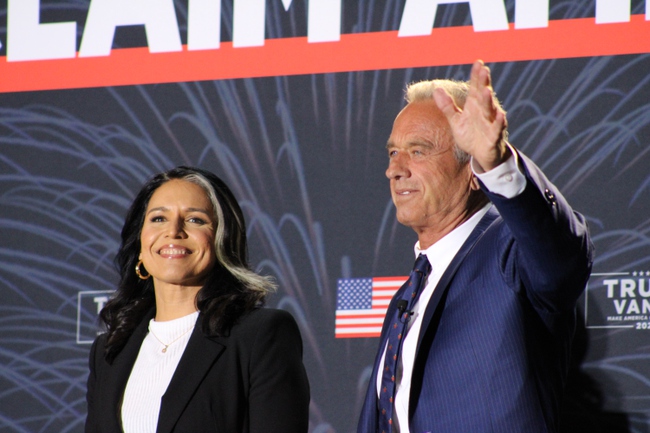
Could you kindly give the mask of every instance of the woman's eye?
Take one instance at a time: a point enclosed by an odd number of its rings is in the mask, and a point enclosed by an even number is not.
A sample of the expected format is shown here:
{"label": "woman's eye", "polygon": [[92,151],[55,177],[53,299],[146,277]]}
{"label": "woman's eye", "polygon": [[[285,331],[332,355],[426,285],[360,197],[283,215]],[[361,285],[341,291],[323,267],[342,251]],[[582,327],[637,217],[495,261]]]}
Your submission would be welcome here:
{"label": "woman's eye", "polygon": [[152,222],[160,222],[164,221],[164,218],[161,216],[154,216],[150,218],[151,223]]}
{"label": "woman's eye", "polygon": [[192,223],[202,225],[206,223],[202,218],[196,217],[190,217],[188,221]]}

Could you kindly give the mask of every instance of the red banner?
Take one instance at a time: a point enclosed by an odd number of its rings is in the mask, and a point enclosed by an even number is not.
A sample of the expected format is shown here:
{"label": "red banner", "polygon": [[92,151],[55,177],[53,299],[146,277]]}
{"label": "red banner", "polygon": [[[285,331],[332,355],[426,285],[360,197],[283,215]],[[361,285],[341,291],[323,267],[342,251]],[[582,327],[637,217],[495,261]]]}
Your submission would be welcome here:
{"label": "red banner", "polygon": [[650,49],[650,22],[642,15],[632,15],[630,22],[618,23],[596,24],[594,18],[549,21],[548,27],[531,29],[515,29],[513,23],[507,31],[475,32],[472,26],[441,28],[434,28],[430,36],[398,37],[397,31],[349,34],[342,35],[339,42],[308,43],[306,37],[267,39],[264,46],[256,47],[233,48],[232,43],[224,42],[215,50],[170,52],[150,54],[148,48],[114,49],[109,56],[52,60],[7,62],[5,57],[0,60],[0,92],[13,92],[195,81],[387,69],[463,64],[468,64],[479,58],[487,62],[498,62],[648,53]]}

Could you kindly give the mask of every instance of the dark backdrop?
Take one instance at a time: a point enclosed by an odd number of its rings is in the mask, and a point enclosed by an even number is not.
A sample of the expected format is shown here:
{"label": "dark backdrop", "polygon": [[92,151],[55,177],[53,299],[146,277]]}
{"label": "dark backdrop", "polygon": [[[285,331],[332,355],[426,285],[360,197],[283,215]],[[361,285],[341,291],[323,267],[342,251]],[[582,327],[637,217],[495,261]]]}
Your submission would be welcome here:
{"label": "dark backdrop", "polygon": [[[252,264],[262,273],[275,275],[281,288],[267,304],[290,311],[300,323],[312,391],[311,432],[353,432],[378,341],[372,338],[334,339],[337,278],[406,275],[411,264],[415,234],[396,223],[384,172],[387,161],[384,145],[394,117],[403,105],[403,88],[410,81],[438,77],[468,78],[469,65],[440,67],[0,94],[0,432],[81,432],[85,415],[85,385],[89,344],[96,332],[96,306],[115,286],[116,276],[112,266],[124,214],[137,189],[154,173],[185,163],[214,171],[231,186],[247,217]],[[650,335],[639,289],[634,298],[615,292],[609,297],[604,279],[629,279],[650,288],[650,150],[650,54],[490,64],[497,93],[509,115],[511,142],[539,164],[589,222],[598,254],[590,287],[580,304],[582,314],[568,395],[566,432],[650,432]],[[344,2],[342,33],[397,30],[402,2]],[[268,37],[305,36],[305,2],[297,2],[285,13],[279,2],[268,2]],[[83,20],[88,1],[41,1],[42,21]],[[594,1],[551,2],[551,20],[594,16]],[[436,26],[471,24],[467,4],[440,6]],[[114,48],[146,44],[141,27],[117,29]],[[641,313],[625,309],[615,322],[616,307],[636,299]],[[632,13],[644,13],[643,2],[632,1]],[[6,23],[6,0],[0,12],[0,32]],[[224,17],[223,40],[229,39],[228,16]],[[181,30],[185,2],[177,2]],[[515,2],[506,2],[511,20]]]}

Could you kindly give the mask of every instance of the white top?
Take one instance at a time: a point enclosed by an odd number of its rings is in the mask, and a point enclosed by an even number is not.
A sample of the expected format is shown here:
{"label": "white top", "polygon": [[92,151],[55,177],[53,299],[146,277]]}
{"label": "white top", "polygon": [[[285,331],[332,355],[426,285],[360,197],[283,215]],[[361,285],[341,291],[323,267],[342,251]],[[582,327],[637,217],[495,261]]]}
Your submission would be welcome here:
{"label": "white top", "polygon": [[169,321],[157,322],[152,318],[149,324],[149,331],[142,344],[125,389],[121,411],[123,429],[125,433],[155,433],[160,410],[161,400],[169,384],[192,333],[199,313],[198,311],[189,315]]}
{"label": "white top", "polygon": [[[487,212],[492,205],[488,204],[462,224],[425,250],[420,250],[418,241],[414,248],[416,257],[421,253],[426,254],[432,267],[424,288],[416,304],[413,308],[413,314],[407,326],[409,330],[402,344],[402,350],[398,362],[396,374],[396,389],[393,418],[397,421],[393,423],[393,433],[409,432],[408,417],[409,397],[413,365],[415,359],[417,342],[422,322],[422,318],[431,297],[441,277],[460,248],[467,239],[480,220]],[[512,151],[513,157],[508,158],[505,162],[488,172],[480,174],[474,173],[485,185],[489,191],[499,194],[507,198],[512,198],[523,192],[526,185],[526,179],[519,170],[516,153]],[[376,382],[378,396],[380,391],[382,375],[378,373]],[[381,358],[378,372],[383,371],[385,349]]]}

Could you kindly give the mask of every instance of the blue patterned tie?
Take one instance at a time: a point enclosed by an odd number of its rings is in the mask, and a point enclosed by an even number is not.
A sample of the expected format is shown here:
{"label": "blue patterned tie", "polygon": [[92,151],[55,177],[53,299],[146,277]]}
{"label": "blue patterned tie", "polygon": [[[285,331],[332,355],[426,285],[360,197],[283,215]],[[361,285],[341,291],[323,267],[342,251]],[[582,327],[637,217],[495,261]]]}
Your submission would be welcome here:
{"label": "blue patterned tie", "polygon": [[403,341],[408,330],[407,325],[410,319],[411,311],[418,299],[431,268],[426,255],[419,254],[409,278],[403,286],[404,290],[397,304],[397,309],[390,318],[385,318],[392,322],[388,331],[386,350],[378,406],[378,433],[391,433],[393,421],[393,404],[395,393],[395,380],[398,361]]}

